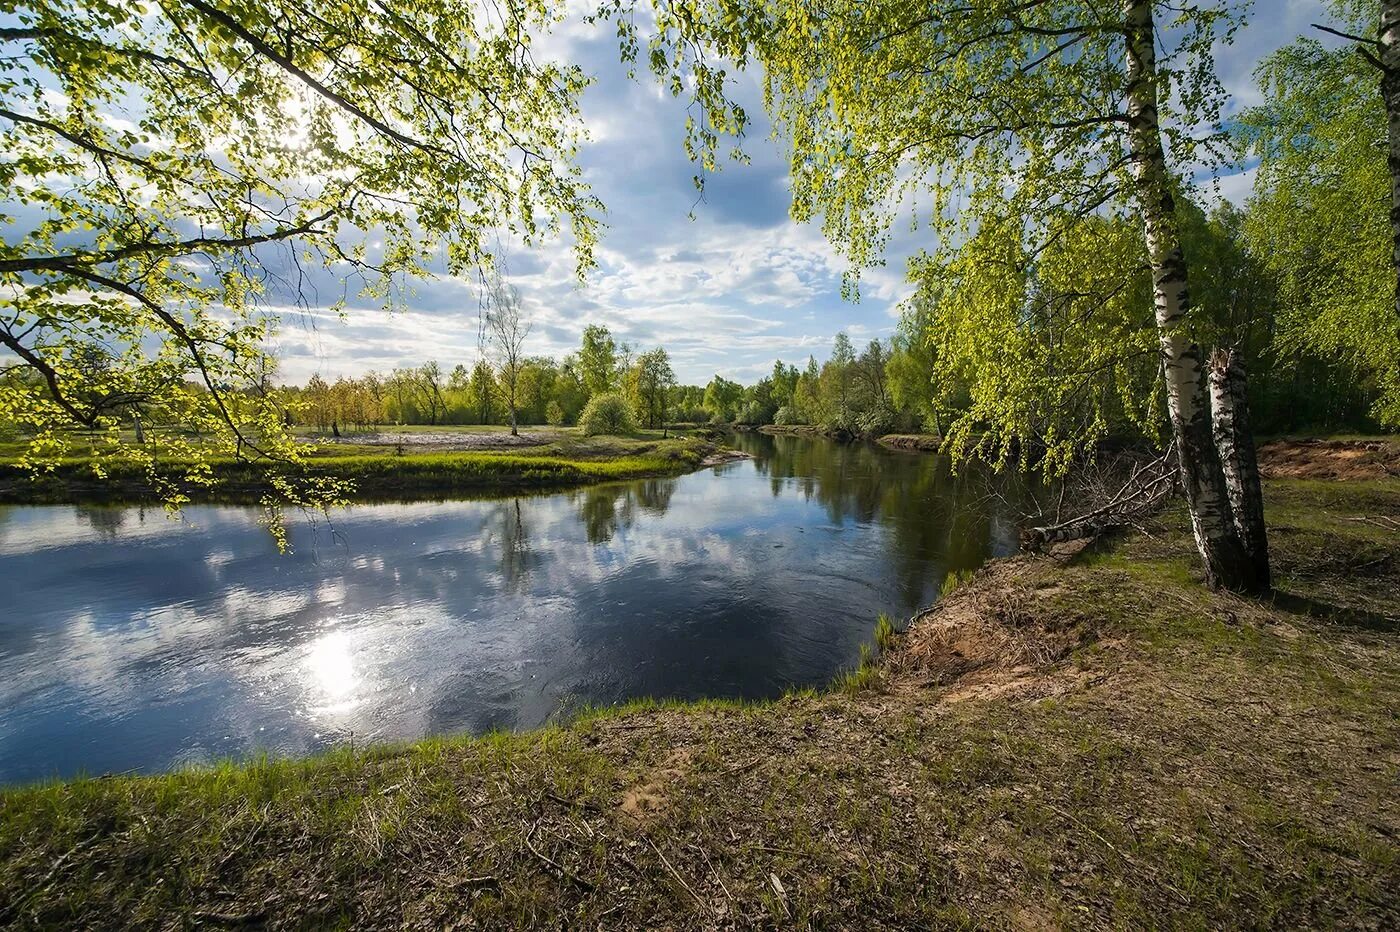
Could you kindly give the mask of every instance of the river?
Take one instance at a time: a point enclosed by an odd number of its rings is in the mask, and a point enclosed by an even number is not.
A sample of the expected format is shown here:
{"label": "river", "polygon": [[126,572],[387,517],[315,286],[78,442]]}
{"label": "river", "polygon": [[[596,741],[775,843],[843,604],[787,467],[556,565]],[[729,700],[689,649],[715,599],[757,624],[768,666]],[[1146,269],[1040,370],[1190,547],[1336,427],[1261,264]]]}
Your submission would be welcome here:
{"label": "river", "polygon": [[680,477],[616,483],[554,494],[500,499],[357,505],[320,522],[291,518],[292,554],[280,555],[252,507],[191,506],[174,520],[159,508],[75,506],[0,507],[0,784],[87,773],[155,771],[255,753],[301,754],[353,741],[357,745],[432,735],[532,727],[586,706],[644,697],[773,697],[790,688],[822,684],[854,664],[881,611],[900,621],[935,600],[946,575],[1015,549],[1014,525],[976,473],[952,474],[940,457],[808,438],[741,433],[735,443],[754,457]]}

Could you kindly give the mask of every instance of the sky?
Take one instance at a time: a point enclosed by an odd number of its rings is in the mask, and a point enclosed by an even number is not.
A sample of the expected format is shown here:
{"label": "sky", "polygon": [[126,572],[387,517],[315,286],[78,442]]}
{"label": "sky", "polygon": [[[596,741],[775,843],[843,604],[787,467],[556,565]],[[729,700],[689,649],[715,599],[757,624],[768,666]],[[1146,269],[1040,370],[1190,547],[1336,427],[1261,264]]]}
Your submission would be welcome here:
{"label": "sky", "polygon": [[[809,354],[824,361],[836,332],[844,330],[859,346],[874,338],[889,338],[897,321],[898,305],[909,293],[903,277],[906,257],[930,245],[915,234],[895,232],[883,267],[864,272],[859,303],[842,300],[841,279],[847,265],[825,241],[819,226],[790,220],[786,161],[763,112],[755,75],[741,75],[735,92],[754,120],[743,144],[751,163],[724,162],[699,203],[692,180],[695,170],[683,151],[684,101],[673,99],[645,75],[629,81],[619,59],[612,29],[569,20],[536,51],[575,62],[596,79],[582,100],[583,117],[592,138],[579,153],[585,177],[607,208],[596,268],[581,287],[573,275],[574,259],[565,243],[508,252],[507,271],[533,324],[525,352],[561,358],[577,348],[583,327],[597,322],[641,350],[665,346],[681,383],[704,384],[717,374],[749,384],[771,370],[775,357],[801,365]],[[283,381],[301,383],[316,372],[328,379],[438,360],[447,370],[459,362],[470,366],[478,356],[477,292],[471,280],[446,277],[418,282],[404,312],[351,306],[343,317],[314,311],[285,314],[277,344]],[[1216,56],[1219,73],[1232,98],[1225,116],[1261,101],[1252,74],[1260,59],[1326,19],[1322,0],[1255,0],[1247,26]],[[1238,203],[1249,195],[1254,173],[1246,167],[1220,179],[1220,193]]]}

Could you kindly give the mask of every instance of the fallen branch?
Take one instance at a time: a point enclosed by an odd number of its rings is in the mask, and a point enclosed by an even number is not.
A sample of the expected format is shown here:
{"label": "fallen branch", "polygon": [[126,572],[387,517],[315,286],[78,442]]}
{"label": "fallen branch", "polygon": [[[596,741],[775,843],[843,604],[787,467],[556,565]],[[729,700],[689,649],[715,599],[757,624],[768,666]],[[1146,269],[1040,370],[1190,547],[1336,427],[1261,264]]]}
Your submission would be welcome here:
{"label": "fallen branch", "polygon": [[1138,525],[1141,519],[1157,512],[1170,498],[1176,489],[1178,472],[1172,445],[1160,458],[1148,464],[1137,466],[1124,484],[1106,503],[1066,521],[1044,526],[1025,528],[1021,535],[1022,550],[1034,550],[1057,543],[1093,538],[1112,528]]}

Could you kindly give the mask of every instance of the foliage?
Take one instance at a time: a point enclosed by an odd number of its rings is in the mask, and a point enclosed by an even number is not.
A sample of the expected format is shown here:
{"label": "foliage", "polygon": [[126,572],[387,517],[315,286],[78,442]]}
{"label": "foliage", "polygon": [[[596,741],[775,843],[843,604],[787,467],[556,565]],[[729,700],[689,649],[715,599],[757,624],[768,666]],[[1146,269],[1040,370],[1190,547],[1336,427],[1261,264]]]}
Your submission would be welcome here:
{"label": "foliage", "polygon": [[916,269],[922,286],[942,296],[933,340],[935,405],[952,410],[956,391],[966,390],[969,404],[948,428],[948,448],[957,456],[975,449],[1000,462],[1029,455],[1027,439],[1046,451],[1043,467],[1063,470],[1087,437],[1104,437],[1114,422],[1130,424],[1140,433],[1153,433],[1159,421],[1156,407],[1157,337],[1151,323],[1150,285],[1140,232],[1129,218],[1093,218],[1062,226],[1059,238],[1036,256],[1029,255],[1023,240],[1004,224],[992,224],[971,239],[957,255],[942,265],[927,261]]}
{"label": "foliage", "polygon": [[[1258,256],[1280,291],[1274,354],[1289,361],[1327,360],[1345,366],[1340,383],[1361,382],[1376,420],[1391,427],[1400,427],[1400,321],[1396,321],[1389,207],[1391,180],[1386,158],[1387,123],[1374,69],[1352,49],[1329,50],[1313,38],[1303,38],[1269,56],[1256,73],[1266,101],[1242,115],[1240,135],[1260,159],[1255,191],[1243,232],[1249,249]],[[1350,23],[1360,30],[1370,25],[1362,15]]]}
{"label": "foliage", "polygon": [[582,382],[588,393],[594,395],[612,390],[618,385],[617,356],[617,344],[606,326],[590,324],[584,328],[581,348],[577,358]]}
{"label": "foliage", "polygon": [[616,392],[605,392],[591,397],[579,418],[579,425],[586,436],[593,436],[601,434],[626,435],[635,431],[635,424],[631,407],[623,396]]}
{"label": "foliage", "polygon": [[[940,401],[965,384],[973,396],[948,430],[959,453],[981,452],[1004,463],[1023,441],[1048,442],[1056,453],[1042,462],[1053,469],[1103,436],[1114,414],[1140,424],[1151,414],[1156,383],[1139,378],[1135,359],[1156,333],[1152,307],[1142,290],[1142,246],[1130,257],[1127,243],[1113,239],[1118,272],[1088,250],[1089,241],[1136,216],[1147,187],[1134,173],[1140,162],[1125,99],[1128,82],[1123,4],[1089,0],[1054,0],[1025,4],[1002,0],[930,7],[893,0],[841,0],[815,5],[779,0],[674,4],[659,0],[648,65],[677,94],[688,90],[703,117],[688,142],[708,167],[720,132],[743,126],[745,115],[725,93],[721,61],[763,65],[766,105],[788,147],[794,218],[821,220],[827,238],[851,260],[853,293],[861,268],[880,261],[892,222],[903,211],[939,245],[910,267],[915,282],[952,306],[938,317],[935,349],[940,370],[958,378],[936,378]],[[1225,135],[1217,128],[1224,92],[1214,72],[1212,49],[1230,40],[1240,21],[1230,8],[1195,3],[1177,7],[1153,4],[1163,21],[1157,29],[1160,121],[1173,165],[1211,168],[1226,161]],[[808,417],[836,429],[858,429],[848,343],[797,393]],[[1090,296],[1063,286],[1078,273],[1094,276],[1093,293],[1111,298],[1101,315]],[[1036,362],[1064,365],[1074,349],[1088,347],[1096,354],[1055,371],[1026,370]],[[619,16],[624,56],[637,54],[635,27]],[[993,356],[993,336],[1011,341],[1007,357]],[[948,283],[967,284],[976,297],[955,293]],[[1177,220],[1169,206],[1163,221],[1170,228]],[[988,432],[990,444],[967,442]]]}
{"label": "foliage", "polygon": [[710,412],[716,420],[723,422],[733,422],[739,414],[743,396],[743,386],[736,382],[728,380],[717,374],[705,388],[703,406]]}
{"label": "foliage", "polygon": [[[28,0],[12,5],[0,42],[0,197],[9,211],[0,256],[0,342],[19,360],[0,378],[0,420],[23,425],[33,439],[28,463],[37,468],[63,454],[70,427],[102,433],[104,457],[140,458],[171,504],[182,502],[180,485],[205,482],[205,445],[166,431],[161,451],[131,442],[119,430],[139,405],[146,421],[186,427],[235,455],[295,464],[300,452],[285,429],[286,412],[266,386],[264,344],[274,324],[264,305],[303,301],[297,285],[306,263],[318,263],[380,302],[393,304],[405,281],[443,260],[452,274],[488,260],[487,231],[506,227],[529,243],[571,230],[580,271],[591,265],[597,209],[572,161],[579,133],[576,99],[588,80],[576,66],[548,63],[529,54],[530,37],[553,22],[557,8],[546,0],[483,8],[438,0],[404,6],[361,0],[312,7],[284,0],[201,0],[153,5],[114,0]],[[282,498],[326,500],[337,488],[296,489],[289,479],[276,490]]]}

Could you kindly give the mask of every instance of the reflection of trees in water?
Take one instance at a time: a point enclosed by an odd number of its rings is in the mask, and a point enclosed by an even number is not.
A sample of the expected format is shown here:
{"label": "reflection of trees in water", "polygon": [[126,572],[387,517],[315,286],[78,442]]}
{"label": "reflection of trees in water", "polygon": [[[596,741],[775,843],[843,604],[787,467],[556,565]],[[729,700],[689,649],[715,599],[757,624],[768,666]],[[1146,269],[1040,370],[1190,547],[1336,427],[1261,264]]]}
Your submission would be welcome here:
{"label": "reflection of trees in water", "polygon": [[978,566],[989,554],[997,536],[1008,527],[1002,519],[1019,498],[1018,483],[990,475],[986,469],[970,463],[954,473],[945,456],[887,451],[872,444],[846,444],[794,436],[741,434],[738,445],[755,456],[756,469],[770,478],[774,496],[793,485],[806,500],[820,503],[833,523],[877,523],[889,530],[890,560],[904,601],[912,610],[923,598],[928,582],[939,582],[943,573]]}
{"label": "reflection of trees in water", "polygon": [[591,487],[575,495],[574,501],[578,503],[578,516],[584,527],[589,543],[598,544],[610,541],[623,519],[619,516],[619,503],[623,496],[619,489],[607,487]]}
{"label": "reflection of trees in water", "polygon": [[79,521],[87,524],[105,538],[114,539],[125,523],[127,509],[122,507],[79,505],[75,507],[75,514]]}
{"label": "reflection of trees in water", "polygon": [[649,513],[657,515],[664,515],[669,507],[675,487],[675,480],[667,478],[652,478],[638,481],[628,488],[630,493],[634,490],[638,506]]}
{"label": "reflection of trees in water", "polygon": [[657,516],[665,514],[669,507],[675,488],[675,480],[668,478],[652,478],[633,481],[624,485],[591,486],[574,494],[573,501],[577,504],[579,519],[583,523],[588,541],[595,544],[608,543],[620,528],[631,528],[639,510]]}
{"label": "reflection of trees in water", "polygon": [[523,590],[534,561],[532,552],[529,547],[528,531],[522,515],[521,501],[518,497],[499,504],[497,509],[500,526],[499,538],[501,574],[504,588],[508,591],[515,592]]}

